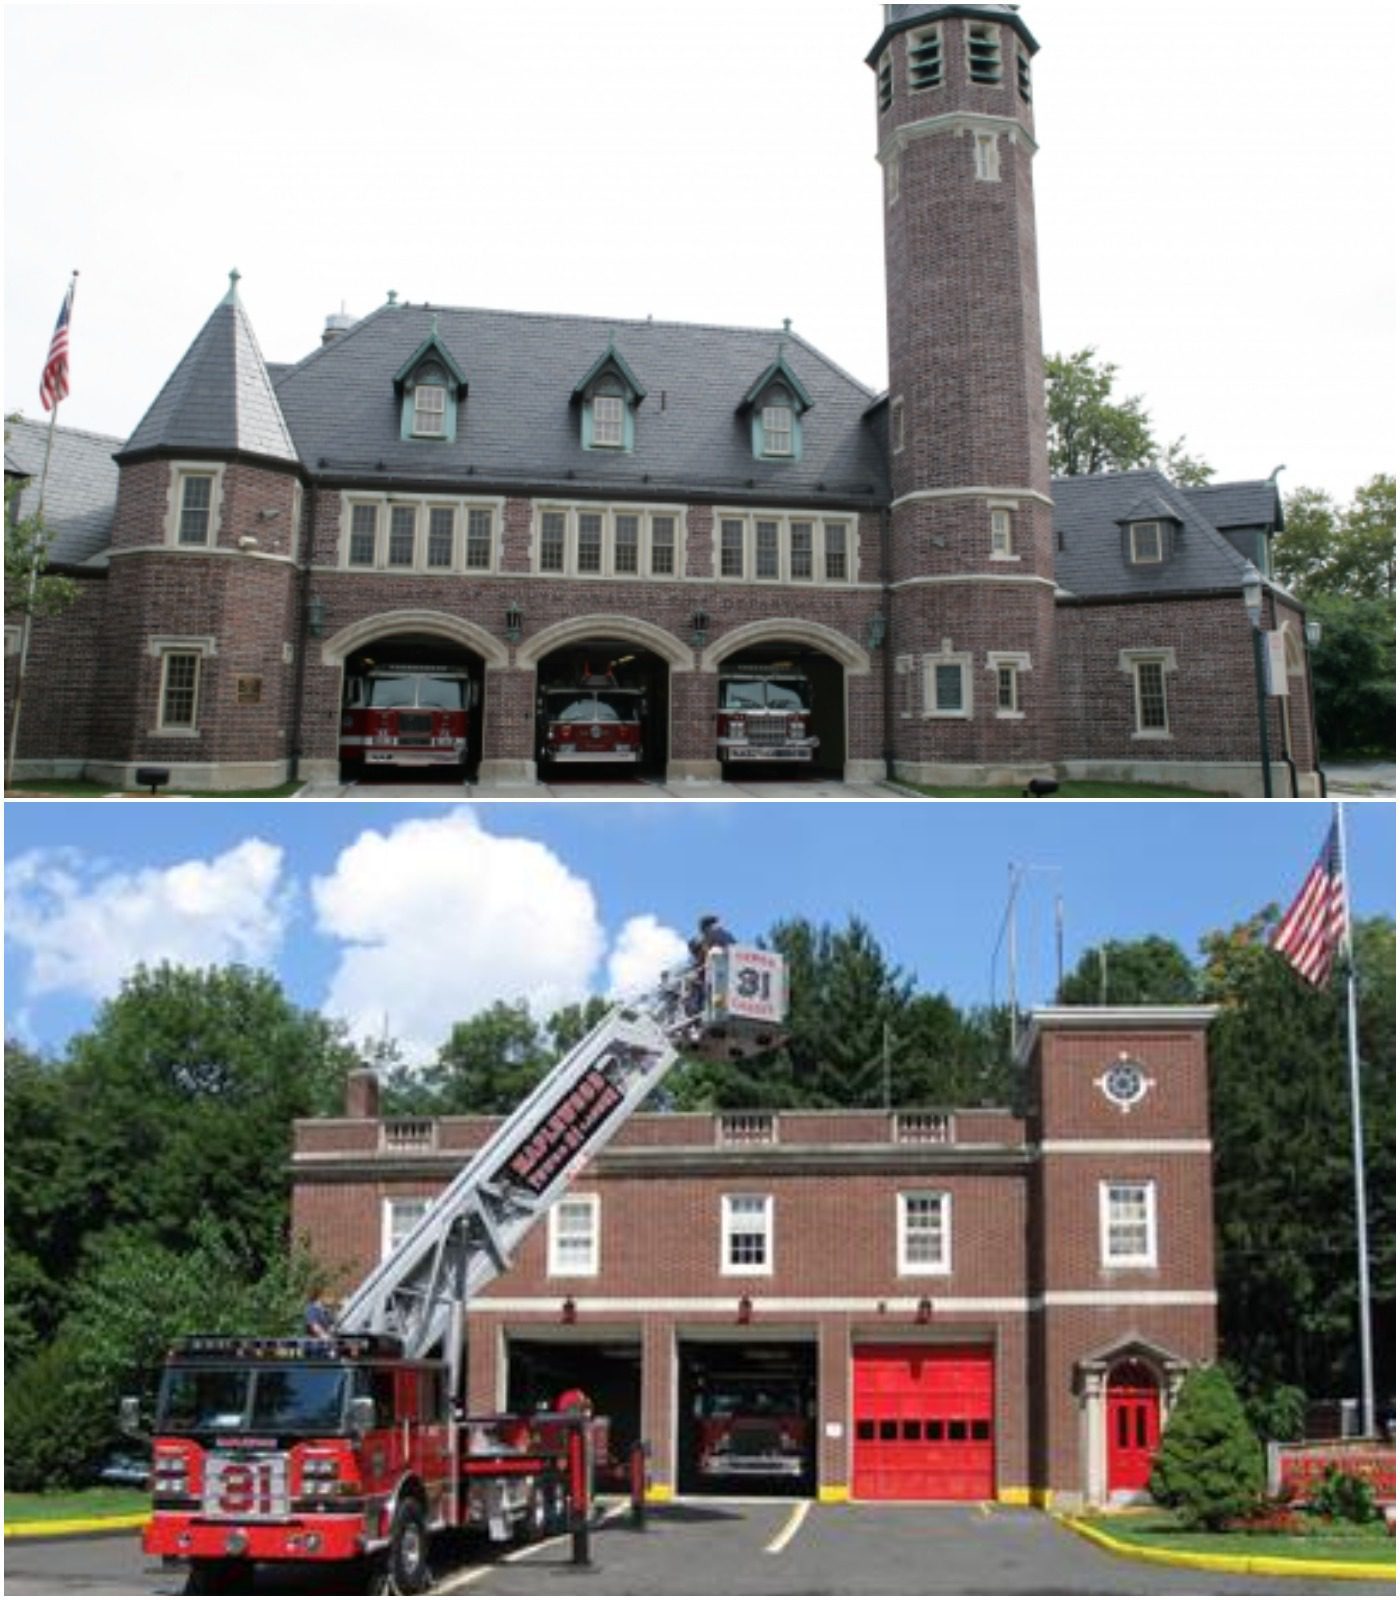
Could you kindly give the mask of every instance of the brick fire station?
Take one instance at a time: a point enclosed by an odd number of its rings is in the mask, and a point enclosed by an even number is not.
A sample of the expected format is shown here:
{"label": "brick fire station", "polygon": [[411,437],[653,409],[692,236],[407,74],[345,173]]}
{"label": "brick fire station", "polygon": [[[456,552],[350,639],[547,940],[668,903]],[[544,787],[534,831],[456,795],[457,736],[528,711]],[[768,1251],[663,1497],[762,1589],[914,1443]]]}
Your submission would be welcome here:
{"label": "brick fire station", "polygon": [[[1027,1103],[1017,1112],[988,1109],[636,1115],[574,1181],[504,1274],[469,1307],[466,1339],[471,1409],[532,1408],[578,1386],[609,1419],[614,1458],[646,1440],[654,1493],[793,1492],[827,1499],[967,1500],[1064,1505],[1110,1503],[1142,1494],[1164,1420],[1186,1371],[1216,1354],[1216,1317],[1206,1039],[1212,1008],[1084,1008],[1033,1012],[1022,1047]],[[354,1283],[409,1229],[496,1123],[484,1118],[383,1119],[373,1073],[352,1077],[346,1117],[300,1122],[293,1152],[294,1230],[344,1286]]]}
{"label": "brick fire station", "polygon": [[[1268,576],[1281,503],[1271,480],[1180,489],[1154,470],[1052,481],[1048,469],[1032,179],[1034,38],[1012,6],[892,4],[871,54],[885,217],[890,388],[872,393],[795,332],[388,303],[361,319],[330,317],[321,345],[292,365],[265,362],[235,280],[128,439],[59,430],[48,502],[55,566],[79,580],[79,603],[34,630],[19,746],[19,773],[130,783],[139,764],[161,764],[181,787],[225,789],[340,777],[350,688],[375,660],[448,672],[470,711],[460,759],[466,777],[486,787],[536,778],[543,686],[621,660],[646,707],[644,766],[673,780],[718,778],[719,685],[727,668],[782,669],[802,682],[818,770],[838,776],[984,785],[1047,776],[1168,781],[1226,793],[1261,790],[1260,679],[1275,793],[1317,791],[1313,718],[1302,606]],[[5,472],[30,481],[20,509],[32,510],[45,439],[39,423],[10,428]],[[7,697],[21,629],[7,617]],[[1251,621],[1243,594],[1256,571],[1263,582]],[[1266,657],[1256,655],[1256,625],[1272,634]]]}

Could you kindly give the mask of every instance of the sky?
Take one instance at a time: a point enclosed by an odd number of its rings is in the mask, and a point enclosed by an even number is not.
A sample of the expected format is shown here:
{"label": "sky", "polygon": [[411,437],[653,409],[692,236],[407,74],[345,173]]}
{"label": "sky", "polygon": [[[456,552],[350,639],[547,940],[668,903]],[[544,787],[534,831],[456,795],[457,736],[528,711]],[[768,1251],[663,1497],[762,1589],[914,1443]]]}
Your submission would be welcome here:
{"label": "sky", "polygon": [[[858,916],[920,987],[972,1006],[1006,995],[1005,961],[997,957],[1012,864],[1027,868],[1018,921],[1021,1003],[1046,1002],[1054,993],[1054,897],[1063,898],[1067,967],[1100,941],[1162,934],[1195,955],[1201,935],[1292,898],[1321,846],[1331,812],[1323,805],[1119,803],[499,803],[457,807],[405,803],[43,803],[5,806],[5,1023],[8,1036],[57,1052],[138,963],[249,964],[275,973],[294,1002],[346,1021],[355,1040],[392,1036],[414,1062],[431,1058],[453,1023],[498,1000],[527,999],[540,1014],[591,993],[634,994],[678,960],[701,912],[719,913],[740,939],[754,939],[789,916],[841,926]],[[1355,914],[1395,916],[1395,811],[1386,802],[1347,806]]]}
{"label": "sky", "polygon": [[[81,269],[72,325],[72,389],[63,424],[128,437],[239,269],[241,294],[268,360],[291,362],[315,348],[328,313],[367,314],[386,299],[639,318],[794,328],[874,390],[886,384],[882,212],[868,53],[883,22],[874,0],[708,0],[703,9],[648,0],[476,0],[460,6],[5,4],[5,408],[39,416],[37,383],[70,271]],[[1025,0],[1021,13],[1043,48],[1036,59],[1037,202],[1045,349],[1065,353],[1091,346],[1120,369],[1120,395],[1142,394],[1164,443],[1181,436],[1227,480],[1280,474],[1286,492],[1313,485],[1343,502],[1373,474],[1394,470],[1394,5],[1355,0],[1339,12],[1271,0]]]}

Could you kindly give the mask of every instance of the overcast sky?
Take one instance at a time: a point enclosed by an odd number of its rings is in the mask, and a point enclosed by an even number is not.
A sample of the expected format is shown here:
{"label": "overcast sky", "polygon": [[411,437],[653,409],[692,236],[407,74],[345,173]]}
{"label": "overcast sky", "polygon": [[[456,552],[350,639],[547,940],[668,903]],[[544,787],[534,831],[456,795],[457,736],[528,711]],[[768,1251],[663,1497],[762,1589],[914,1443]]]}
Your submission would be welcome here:
{"label": "overcast sky", "polygon": [[[233,266],[267,359],[290,362],[315,347],[328,312],[369,313],[392,290],[413,301],[776,327],[783,319],[873,389],[886,383],[882,222],[871,75],[864,61],[884,15],[872,0],[712,0],[700,7],[648,0],[477,0],[457,6],[6,4],[5,408],[39,416],[38,377],[70,270],[80,268],[65,424],[127,437],[225,290]],[[1094,347],[1121,367],[1123,391],[1144,394],[1163,440],[1181,435],[1226,478],[1261,477],[1285,463],[1284,489],[1316,484],[1343,499],[1374,473],[1394,470],[1394,6],[1359,0],[1340,8],[1210,0],[1026,0],[1022,13],[1043,47],[1035,62],[1041,279],[1046,350]]]}
{"label": "overcast sky", "polygon": [[[5,1022],[7,1035],[56,1050],[141,961],[203,966],[238,961],[275,971],[296,1002],[346,1020],[358,1040],[388,1030],[415,1060],[431,1059],[453,1023],[498,1000],[530,999],[541,1012],[589,993],[630,993],[679,958],[700,911],[721,912],[738,936],[753,939],[787,916],[841,925],[853,914],[865,920],[890,955],[925,987],[971,1006],[1005,994],[1004,944],[995,963],[1012,861],[1030,868],[1019,916],[1022,1001],[1045,1001],[1054,990],[1054,895],[1064,896],[1068,964],[1101,941],[1162,934],[1195,956],[1201,935],[1291,900],[1321,846],[1330,816],[1324,805],[973,802],[926,805],[698,803],[671,807],[647,801],[454,807],[392,803],[11,803],[6,806]],[[1356,914],[1395,916],[1395,808],[1365,802],[1347,807]]]}

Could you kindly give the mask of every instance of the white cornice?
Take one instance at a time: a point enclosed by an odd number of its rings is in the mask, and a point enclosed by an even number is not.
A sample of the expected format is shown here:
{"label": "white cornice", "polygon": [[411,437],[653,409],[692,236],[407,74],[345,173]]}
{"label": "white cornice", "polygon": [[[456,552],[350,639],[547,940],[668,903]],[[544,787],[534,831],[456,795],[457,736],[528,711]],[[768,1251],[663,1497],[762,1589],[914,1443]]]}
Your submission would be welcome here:
{"label": "white cornice", "polygon": [[1210,1154],[1214,1148],[1211,1140],[1198,1138],[1160,1139],[1045,1139],[1036,1147],[1041,1155],[1059,1155],[1176,1154]]}
{"label": "white cornice", "polygon": [[1038,142],[1017,119],[967,111],[957,111],[897,126],[877,152],[877,161],[882,165],[917,139],[945,133],[960,135],[970,132],[987,132],[1006,135],[1011,143],[1023,142],[1033,155],[1038,152]]}
{"label": "white cornice", "polygon": [[917,587],[959,584],[982,583],[1002,585],[1038,585],[1054,589],[1054,580],[1028,574],[970,573],[964,574],[930,575],[903,579],[889,585],[891,591]]}
{"label": "white cornice", "polygon": [[183,547],[163,543],[159,544],[113,548],[106,553],[109,560],[140,554],[157,554],[181,559],[219,557],[259,561],[296,566],[295,559],[290,556],[261,551],[202,546]]}
{"label": "white cornice", "polygon": [[891,511],[909,503],[947,499],[961,499],[994,497],[999,500],[1035,500],[1053,509],[1054,503],[1052,498],[1031,488],[998,487],[978,485],[910,491],[891,502]]}
{"label": "white cornice", "polygon": [[489,1291],[470,1303],[468,1316],[545,1314],[557,1318],[562,1300],[572,1300],[576,1314],[732,1314],[740,1295],[750,1300],[753,1315],[774,1314],[820,1315],[841,1313],[891,1318],[916,1314],[920,1298],[930,1299],[932,1316],[1025,1314],[1063,1307],[1124,1307],[1215,1306],[1218,1298],[1215,1290],[1054,1290],[1035,1295],[976,1296],[778,1297],[752,1293],[753,1279],[736,1279],[734,1293],[723,1296],[687,1297],[588,1296],[571,1293],[569,1284],[562,1281],[557,1293],[525,1297],[493,1296]]}

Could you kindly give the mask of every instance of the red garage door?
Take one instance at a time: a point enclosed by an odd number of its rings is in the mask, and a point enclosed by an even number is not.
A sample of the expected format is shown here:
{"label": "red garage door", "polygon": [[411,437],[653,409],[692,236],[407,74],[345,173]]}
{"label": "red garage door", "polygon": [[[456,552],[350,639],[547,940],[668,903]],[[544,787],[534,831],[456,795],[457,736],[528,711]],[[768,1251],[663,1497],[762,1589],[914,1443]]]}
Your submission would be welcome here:
{"label": "red garage door", "polygon": [[856,1347],[854,1354],[854,1426],[853,1494],[858,1498],[889,1500],[981,1500],[995,1497],[993,1355],[989,1346],[871,1345]]}

